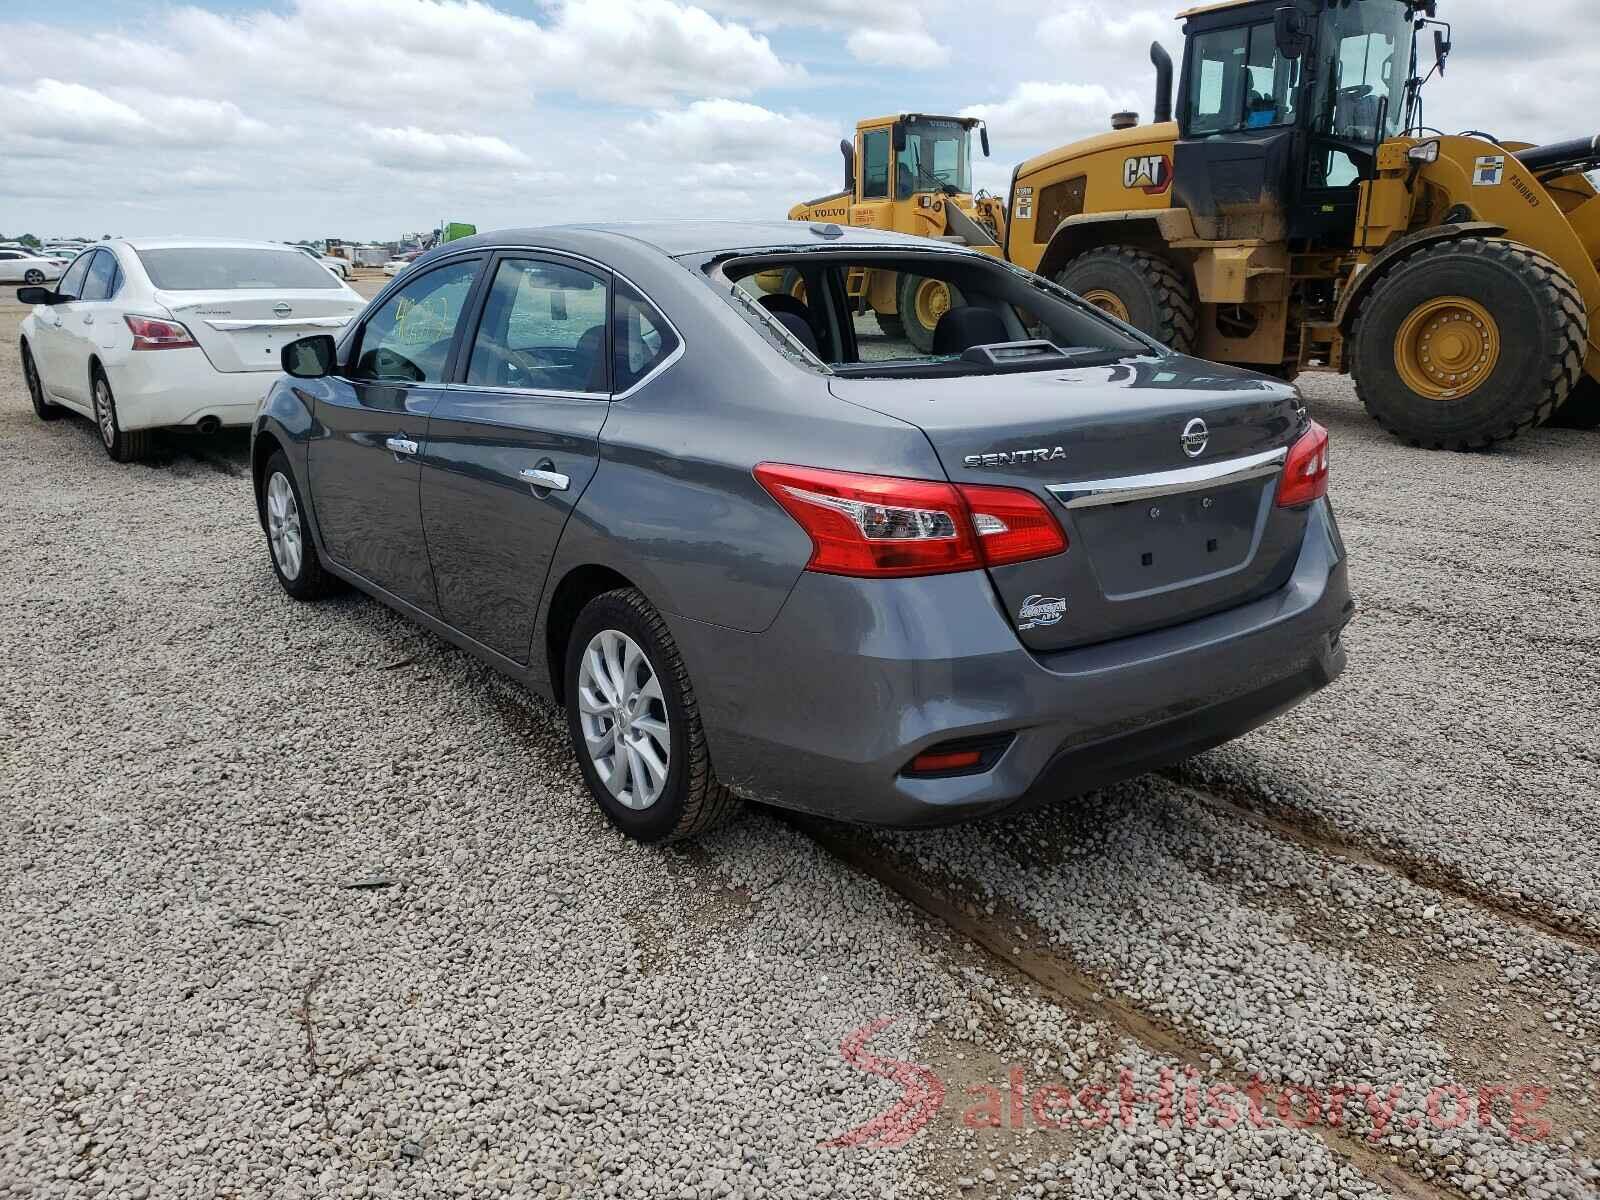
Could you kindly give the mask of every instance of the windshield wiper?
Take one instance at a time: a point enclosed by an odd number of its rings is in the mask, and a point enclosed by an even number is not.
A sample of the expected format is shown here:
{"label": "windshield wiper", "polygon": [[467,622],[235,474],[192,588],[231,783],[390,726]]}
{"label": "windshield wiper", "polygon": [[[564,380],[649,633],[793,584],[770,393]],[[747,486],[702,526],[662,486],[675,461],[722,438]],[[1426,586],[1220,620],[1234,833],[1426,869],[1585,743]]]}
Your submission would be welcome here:
{"label": "windshield wiper", "polygon": [[935,189],[948,196],[959,195],[959,189],[941,179],[919,161],[913,163],[916,176],[929,180]]}

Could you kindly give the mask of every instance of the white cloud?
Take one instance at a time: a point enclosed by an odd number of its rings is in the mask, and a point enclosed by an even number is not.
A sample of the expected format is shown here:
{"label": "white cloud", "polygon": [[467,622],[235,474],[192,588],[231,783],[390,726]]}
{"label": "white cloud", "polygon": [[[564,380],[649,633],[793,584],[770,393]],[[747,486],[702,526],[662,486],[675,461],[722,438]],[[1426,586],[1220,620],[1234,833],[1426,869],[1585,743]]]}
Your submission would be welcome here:
{"label": "white cloud", "polygon": [[924,30],[857,29],[848,36],[846,44],[851,55],[857,60],[868,64],[928,69],[950,62],[951,53],[948,47],[940,43]]}
{"label": "white cloud", "polygon": [[717,11],[745,18],[762,28],[809,27],[844,33],[846,48],[856,62],[920,70],[942,66],[951,61],[951,50],[929,31],[922,8],[884,3],[860,3],[855,0],[815,0],[801,5],[776,4],[768,0],[707,0],[708,5]]}
{"label": "white cloud", "polygon": [[699,100],[682,109],[659,111],[631,126],[635,133],[678,159],[789,161],[828,156],[841,133],[830,123],[804,115],[784,115],[752,103],[722,98]]}
{"label": "white cloud", "polygon": [[418,167],[434,169],[453,167],[488,166],[517,166],[528,162],[528,155],[497,136],[477,134],[434,132],[416,127],[382,127],[364,126],[348,146],[352,152],[364,155],[380,165],[399,168]]}
{"label": "white cloud", "polygon": [[1016,85],[1006,98],[998,102],[970,105],[962,109],[960,115],[983,118],[1008,144],[1029,143],[1061,144],[1109,129],[1111,113],[1135,106],[1132,94],[1124,91],[1114,92],[1099,84],[1057,83],[1027,80]]}

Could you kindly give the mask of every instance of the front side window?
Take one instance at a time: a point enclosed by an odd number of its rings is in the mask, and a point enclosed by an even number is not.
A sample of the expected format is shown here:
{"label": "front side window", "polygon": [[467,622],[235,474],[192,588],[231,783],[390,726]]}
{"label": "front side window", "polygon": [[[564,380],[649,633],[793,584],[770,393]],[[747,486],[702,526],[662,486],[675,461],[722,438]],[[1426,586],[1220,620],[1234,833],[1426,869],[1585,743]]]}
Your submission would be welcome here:
{"label": "front side window", "polygon": [[614,387],[617,392],[626,391],[667,360],[679,345],[679,339],[660,312],[640,293],[625,281],[618,281],[614,309]]}
{"label": "front side window", "polygon": [[399,384],[442,383],[452,342],[481,263],[475,259],[440,267],[406,284],[380,307],[364,325],[352,377],[359,380]]}
{"label": "front side window", "polygon": [[920,192],[966,193],[970,191],[970,138],[967,125],[957,120],[922,118],[905,122],[906,146],[899,156],[899,199]]}
{"label": "front side window", "polygon": [[607,390],[606,359],[607,285],[602,277],[570,265],[530,259],[507,259],[500,262],[473,343],[465,382],[485,386],[601,394]]}
{"label": "front side window", "polygon": [[164,290],[294,290],[340,288],[340,282],[317,263],[294,249],[275,250],[234,247],[184,247],[141,250],[137,253],[154,287]]}
{"label": "front side window", "polygon": [[1300,62],[1283,58],[1277,51],[1272,22],[1202,33],[1193,40],[1188,103],[1190,137],[1294,124],[1296,116],[1295,104],[1300,78]]}
{"label": "front side window", "polygon": [[875,130],[862,135],[863,174],[862,179],[862,199],[887,199],[889,195],[889,175],[890,135],[888,130]]}
{"label": "front side window", "polygon": [[117,264],[114,255],[110,251],[101,250],[94,254],[79,298],[84,301],[107,301],[113,293],[117,271]]}

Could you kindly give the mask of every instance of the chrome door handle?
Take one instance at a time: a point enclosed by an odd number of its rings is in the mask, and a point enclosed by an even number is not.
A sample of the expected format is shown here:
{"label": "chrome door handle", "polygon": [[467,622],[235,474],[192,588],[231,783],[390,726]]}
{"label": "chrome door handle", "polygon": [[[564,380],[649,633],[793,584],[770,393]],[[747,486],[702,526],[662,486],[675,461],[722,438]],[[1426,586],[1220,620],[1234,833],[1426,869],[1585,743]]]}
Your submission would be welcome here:
{"label": "chrome door handle", "polygon": [[86,313],[83,318],[84,324],[89,325],[94,324],[94,317],[92,313]]}
{"label": "chrome door handle", "polygon": [[537,490],[566,491],[570,486],[570,476],[552,470],[540,468],[527,468],[520,471],[520,476]]}
{"label": "chrome door handle", "polygon": [[418,443],[403,436],[388,437],[385,442],[386,447],[397,457],[415,455],[419,449]]}

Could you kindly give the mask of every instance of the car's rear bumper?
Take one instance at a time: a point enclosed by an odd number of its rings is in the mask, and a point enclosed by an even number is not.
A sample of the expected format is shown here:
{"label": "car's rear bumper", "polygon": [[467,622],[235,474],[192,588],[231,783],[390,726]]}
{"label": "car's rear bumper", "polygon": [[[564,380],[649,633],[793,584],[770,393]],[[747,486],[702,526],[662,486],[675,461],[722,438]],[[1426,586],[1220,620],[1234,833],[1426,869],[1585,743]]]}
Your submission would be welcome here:
{"label": "car's rear bumper", "polygon": [[[1319,501],[1311,512],[1300,558],[1288,585],[1266,598],[1180,626],[1080,649],[1037,655],[1022,648],[983,573],[873,582],[805,573],[769,631],[750,635],[679,618],[668,618],[692,675],[718,777],[747,797],[842,819],[897,825],[938,825],[1029,802],[1071,795],[1180,760],[1260,726],[1337,677],[1346,665],[1340,634],[1353,613],[1342,546],[1330,507]],[[996,763],[979,775],[912,779],[901,773],[916,754],[946,741],[1008,734],[1012,739]]]}
{"label": "car's rear bumper", "polygon": [[117,362],[107,362],[107,373],[115,395],[119,423],[124,430],[197,424],[210,416],[226,427],[250,425],[263,397],[280,374],[279,370],[218,372],[199,348],[127,352]]}

